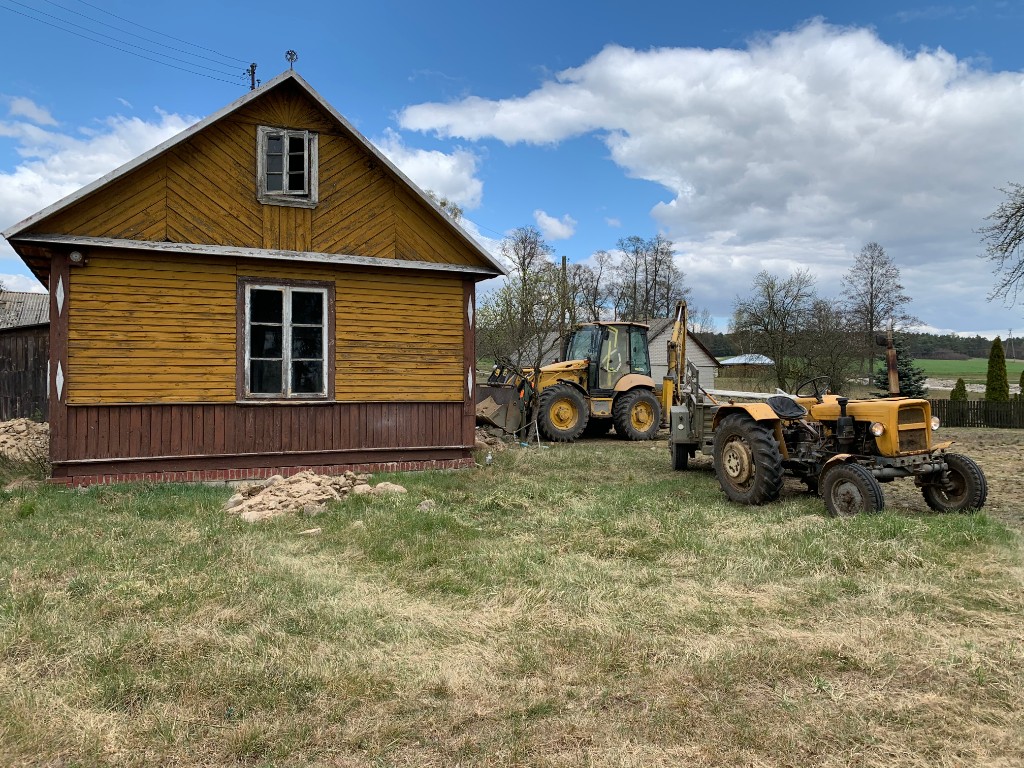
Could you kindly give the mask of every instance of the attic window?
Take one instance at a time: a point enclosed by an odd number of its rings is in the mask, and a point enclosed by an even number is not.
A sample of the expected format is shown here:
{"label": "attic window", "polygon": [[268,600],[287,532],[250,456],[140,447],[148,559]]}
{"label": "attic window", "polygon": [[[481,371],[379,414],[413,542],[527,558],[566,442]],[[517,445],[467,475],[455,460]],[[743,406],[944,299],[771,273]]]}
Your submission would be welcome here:
{"label": "attic window", "polygon": [[303,130],[284,129],[260,126],[258,130],[258,198],[262,203],[269,204],[302,207],[315,207],[318,196],[318,134]]}

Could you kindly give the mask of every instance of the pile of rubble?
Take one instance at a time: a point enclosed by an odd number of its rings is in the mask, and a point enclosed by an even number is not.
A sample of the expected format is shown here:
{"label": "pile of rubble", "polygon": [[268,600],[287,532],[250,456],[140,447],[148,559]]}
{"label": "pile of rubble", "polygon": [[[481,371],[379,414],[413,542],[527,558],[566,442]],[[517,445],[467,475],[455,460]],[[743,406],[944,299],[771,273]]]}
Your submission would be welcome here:
{"label": "pile of rubble", "polygon": [[477,426],[475,433],[475,451],[481,451],[500,452],[505,450],[509,447],[509,443],[498,435],[502,433],[496,429],[491,432]]}
{"label": "pile of rubble", "polygon": [[374,487],[369,484],[370,475],[348,472],[338,476],[324,476],[305,470],[288,478],[278,475],[242,486],[224,505],[224,511],[241,516],[242,520],[251,523],[286,514],[316,515],[323,510],[328,502],[346,499],[347,495],[406,493],[406,488],[392,483],[383,482]]}
{"label": "pile of rubble", "polygon": [[14,420],[0,423],[0,455],[12,461],[23,462],[46,461],[49,456],[49,427],[47,423],[39,423],[26,418],[20,418]]}

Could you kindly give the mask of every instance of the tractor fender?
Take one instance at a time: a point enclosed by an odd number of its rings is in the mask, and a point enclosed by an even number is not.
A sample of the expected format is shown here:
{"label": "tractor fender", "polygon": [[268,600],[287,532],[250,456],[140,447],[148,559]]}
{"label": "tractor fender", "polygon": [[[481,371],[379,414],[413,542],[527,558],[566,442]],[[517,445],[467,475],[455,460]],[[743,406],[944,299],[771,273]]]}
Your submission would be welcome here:
{"label": "tractor fender", "polygon": [[823,478],[830,468],[837,465],[847,463],[855,458],[853,454],[845,453],[841,453],[831,457],[824,463],[819,474],[819,478]]}
{"label": "tractor fender", "polygon": [[590,397],[589,393],[579,384],[579,382],[573,379],[557,379],[554,383],[547,385],[549,387],[561,384],[569,385],[575,389],[586,399]]}
{"label": "tractor fender", "polygon": [[653,378],[640,374],[627,374],[618,380],[613,388],[618,394],[636,388],[645,388],[653,391],[655,388]]}
{"label": "tractor fender", "polygon": [[751,417],[754,421],[763,422],[778,422],[779,418],[773,410],[765,403],[757,402],[752,403],[728,404],[721,405],[717,411],[713,423],[713,428],[717,428],[722,419],[734,413],[744,413]]}

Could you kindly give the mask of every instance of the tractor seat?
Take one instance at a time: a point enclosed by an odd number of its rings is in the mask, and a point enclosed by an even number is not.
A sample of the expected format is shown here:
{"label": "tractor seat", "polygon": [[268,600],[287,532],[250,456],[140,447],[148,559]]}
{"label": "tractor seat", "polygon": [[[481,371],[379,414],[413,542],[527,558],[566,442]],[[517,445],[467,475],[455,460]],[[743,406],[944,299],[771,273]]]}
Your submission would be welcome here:
{"label": "tractor seat", "polygon": [[794,420],[802,418],[808,414],[807,409],[789,397],[782,395],[775,395],[765,401],[778,417],[784,420]]}

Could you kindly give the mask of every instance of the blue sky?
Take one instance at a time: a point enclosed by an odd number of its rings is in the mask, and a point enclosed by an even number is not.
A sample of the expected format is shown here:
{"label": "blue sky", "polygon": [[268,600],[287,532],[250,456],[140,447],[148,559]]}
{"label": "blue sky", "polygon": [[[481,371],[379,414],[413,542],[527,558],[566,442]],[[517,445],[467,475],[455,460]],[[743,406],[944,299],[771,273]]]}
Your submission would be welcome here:
{"label": "blue sky", "polygon": [[[285,69],[284,50],[298,51],[297,71],[417,182],[462,203],[469,228],[490,248],[515,226],[538,225],[558,252],[580,262],[628,235],[671,237],[697,307],[710,307],[722,331],[736,296],[745,294],[756,271],[812,270],[822,295],[836,296],[841,277],[864,242],[878,240],[900,266],[913,309],[927,327],[990,334],[1024,330],[1024,309],[986,301],[993,280],[975,231],[1001,198],[996,188],[1024,178],[1024,45],[1024,2],[645,2],[309,2],[293,15],[277,2],[144,3],[102,0],[0,0],[7,66],[0,81],[0,229],[4,229],[244,94],[249,61],[265,81]],[[185,59],[170,63],[220,78],[203,77],[125,53],[114,40],[91,41],[51,25],[68,26],[81,34],[131,38],[137,46]],[[28,274],[5,243],[0,248],[0,278],[11,288],[29,288]]]}

